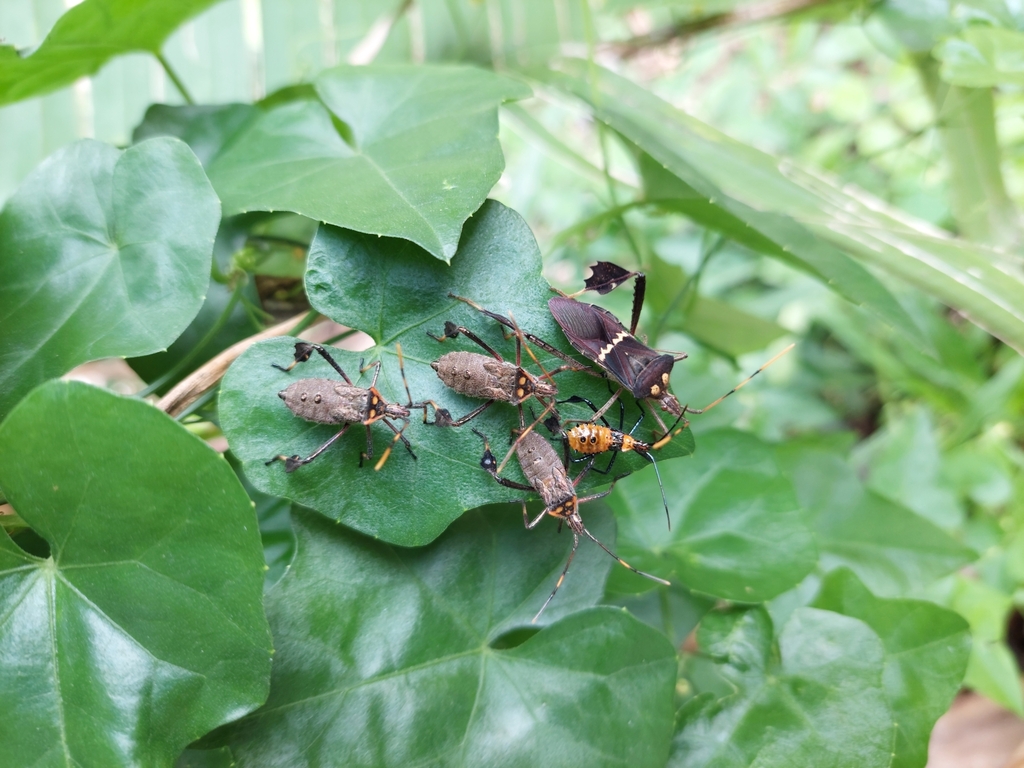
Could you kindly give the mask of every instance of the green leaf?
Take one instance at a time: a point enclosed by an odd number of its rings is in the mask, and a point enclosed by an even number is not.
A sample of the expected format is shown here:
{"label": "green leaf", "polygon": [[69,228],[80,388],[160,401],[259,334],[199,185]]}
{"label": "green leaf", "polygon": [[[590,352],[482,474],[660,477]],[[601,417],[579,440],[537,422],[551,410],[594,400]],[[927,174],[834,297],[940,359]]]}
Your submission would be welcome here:
{"label": "green leaf", "polygon": [[804,608],[796,610],[775,641],[769,615],[761,608],[708,614],[697,633],[700,651],[714,659],[733,691],[720,698],[707,692],[688,703],[678,715],[679,725],[669,765],[673,768],[725,768],[811,766],[818,768],[881,768],[890,766],[893,719],[886,702],[882,676],[884,649],[877,635],[861,621],[826,611]]}
{"label": "green leaf", "polygon": [[222,282],[211,275],[202,307],[188,326],[166,351],[126,360],[132,369],[151,386],[154,393],[161,395],[170,390],[178,381],[233,344],[262,330],[263,326],[254,315],[253,308],[261,305],[255,280],[239,273],[234,261],[237,254],[244,247],[254,223],[249,219],[266,214],[258,214],[253,217],[238,217],[222,221],[214,243],[212,273],[231,274],[230,283]]}
{"label": "green leaf", "polygon": [[817,560],[814,538],[789,482],[780,472],[770,447],[752,436],[732,430],[715,430],[702,436],[702,448],[687,462],[674,462],[661,469],[672,520],[671,532],[657,513],[662,507],[661,495],[652,472],[622,480],[611,500],[620,522],[620,555],[639,568],[668,577],[671,573],[690,589],[726,599],[748,602],[765,601],[796,585],[814,566]]}
{"label": "green leaf", "polygon": [[957,25],[951,14],[951,0],[887,0],[873,7],[872,15],[887,26],[905,48],[912,53],[928,53],[941,37],[955,32]]}
{"label": "green leaf", "polygon": [[0,678],[0,736],[9,765],[169,765],[187,744],[214,727],[258,706],[266,698],[270,667],[270,639],[262,608],[263,558],[253,509],[229,466],[216,453],[152,406],[75,382],[50,382],[35,390],[0,425],[0,489],[27,523],[50,544],[51,557],[40,559],[26,553],[0,532],[0,651],[7,671]]}
{"label": "green leaf", "polygon": [[927,761],[929,735],[936,721],[946,710],[959,689],[967,666],[971,644],[967,624],[961,617],[930,602],[915,600],[889,600],[877,598],[868,591],[852,572],[840,568],[827,576],[813,606],[857,618],[870,626],[883,642],[885,654],[885,670],[883,677],[887,699],[894,715],[896,735],[892,768],[917,768]]}
{"label": "green leaf", "polygon": [[[502,639],[511,628],[522,626],[546,595],[566,553],[566,536],[556,540],[553,530],[525,531],[514,506],[466,515],[429,548],[401,549],[365,538],[314,515],[295,515],[299,554],[289,572],[266,600],[276,647],[270,698],[265,707],[226,731],[239,766],[314,765],[663,766],[668,753],[676,663],[672,647],[662,635],[618,609],[594,608],[565,617],[511,648]],[[564,589],[584,580],[573,564]],[[604,562],[612,563],[597,547],[580,547]],[[560,591],[550,610],[564,598]]]}
{"label": "green leaf", "polygon": [[648,199],[670,201],[673,208],[747,246],[793,263],[814,274],[852,302],[868,306],[892,325],[915,337],[921,336],[915,325],[885,286],[866,269],[806,226],[801,217],[822,218],[822,200],[782,174],[775,159],[729,138],[685,114],[653,94],[612,73],[578,60],[563,60],[552,70],[530,70],[530,75],[588,102],[596,117],[608,124],[652,159],[641,162],[641,171],[655,173],[662,187],[649,189]]}
{"label": "green leaf", "polygon": [[137,144],[147,139],[159,136],[171,136],[181,139],[190,147],[205,167],[242,131],[261,114],[260,108],[247,104],[201,105],[174,106],[154,103],[147,109],[143,121],[133,130],[132,141]]}
{"label": "green leaf", "polygon": [[964,617],[970,625],[973,642],[964,684],[974,689],[1020,716],[1024,716],[1024,695],[1021,690],[1017,664],[1005,640],[1007,618],[1012,606],[1011,597],[978,580],[966,578],[958,574],[943,585],[949,590],[940,596],[941,602]]}
{"label": "green leaf", "polygon": [[416,243],[438,258],[448,262],[456,251],[464,221],[481,205],[505,166],[498,139],[497,106],[504,101],[529,97],[529,88],[516,81],[469,67],[376,65],[332,68],[316,78],[316,89],[321,101],[303,101],[278,107],[263,115],[213,162],[209,173],[228,214],[257,210],[289,210],[313,219],[362,232],[403,238]]}
{"label": "green leaf", "polygon": [[[515,343],[504,339],[497,324],[448,294],[470,297],[495,312],[513,315],[520,326],[565,351],[572,351],[546,306],[551,293],[541,275],[541,257],[532,233],[518,214],[491,201],[467,222],[458,252],[449,267],[407,241],[376,237],[322,226],[311,247],[305,284],[312,306],[335,321],[367,332],[378,344],[363,355],[339,351],[331,353],[358,386],[369,386],[371,371],[357,377],[360,359],[383,360],[378,386],[388,402],[407,402],[394,354],[396,342],[402,346],[409,386],[414,401],[435,400],[459,418],[483,403],[446,389],[429,364],[450,351],[484,352],[463,336],[440,344],[426,334],[442,335],[446,319],[471,328],[506,359],[515,360]],[[287,365],[293,358],[293,340],[278,338],[252,346],[232,365],[221,384],[220,405],[221,425],[249,480],[261,491],[293,500],[351,527],[393,543],[414,547],[433,540],[461,513],[485,503],[520,499],[524,493],[501,487],[479,466],[484,446],[470,426],[489,436],[495,455],[503,456],[510,430],[518,425],[516,409],[499,402],[463,428],[442,428],[425,424],[415,411],[405,433],[419,459],[414,461],[400,444],[379,473],[357,461],[366,444],[363,427],[357,425],[323,456],[289,475],[281,464],[264,465],[275,455],[308,454],[339,430],[333,425],[313,425],[291,414],[276,394],[298,378],[338,377],[319,356],[286,374],[271,365]],[[555,377],[560,388],[601,404],[610,396],[606,380],[569,371]],[[658,452],[666,458],[692,452],[692,442],[686,432]],[[647,467],[646,461],[630,453],[619,456],[616,472]],[[381,425],[371,426],[377,456],[393,435]],[[610,482],[610,477],[594,472],[578,485],[579,491]],[[591,410],[571,404],[559,410],[563,418],[587,418]],[[503,474],[523,483],[514,459]],[[649,441],[654,425],[649,422],[636,436]],[[624,394],[628,413],[638,413],[632,398]],[[524,351],[523,366],[540,374]],[[540,356],[547,370],[556,367],[549,356]],[[664,515],[654,508],[649,511],[664,525]],[[530,407],[538,416],[541,410],[534,401]]]}
{"label": "green leaf", "polygon": [[851,461],[859,477],[864,478],[868,488],[881,496],[902,505],[947,531],[954,531],[962,528],[965,514],[952,490],[943,484],[940,474],[942,461],[935,428],[928,408],[911,408],[897,418],[891,418],[883,430],[878,430],[855,448]]}
{"label": "green leaf", "polygon": [[765,349],[772,342],[789,332],[777,324],[743,311],[728,303],[711,297],[698,295],[686,308],[685,317],[681,323],[667,322],[666,327],[675,328],[691,336],[706,346],[719,350],[734,358],[748,353]]}
{"label": "green leaf", "polygon": [[835,454],[794,446],[779,449],[780,460],[793,480],[800,503],[812,516],[817,541],[821,549],[821,564],[827,571],[844,566],[850,568],[876,595],[901,596],[922,589],[938,578],[974,560],[976,553],[930,522],[902,506],[866,489],[849,465]]}
{"label": "green leaf", "polygon": [[96,72],[113,57],[135,51],[158,53],[167,37],[182,23],[213,4],[217,0],[181,0],[171,3],[160,0],[85,0],[62,15],[43,42],[30,56],[24,57],[12,46],[0,46],[0,105],[47,93]]}
{"label": "green leaf", "polygon": [[880,280],[864,267],[879,269],[933,295],[1024,354],[1024,286],[1010,257],[998,250],[955,239],[929,225],[890,208],[884,201],[767,155],[731,139],[622,78],[571,59],[558,65],[561,70],[529,73],[589,102],[596,115],[654,159],[640,165],[642,171],[658,169],[661,179],[675,177],[669,189],[652,187],[648,197],[752,248],[803,267],[853,302],[866,307],[910,338],[924,344],[920,330]]}
{"label": "green leaf", "polygon": [[63,374],[79,363],[108,356],[139,356],[163,350],[183,331],[201,307],[209,279],[212,248],[219,220],[219,204],[198,162],[188,147],[176,139],[155,139],[122,151],[97,142],[83,140],[63,149],[39,166],[0,212],[0,388],[0,417],[40,381]]}
{"label": "green leaf", "polygon": [[1024,32],[994,27],[969,26],[959,36],[947,39],[938,46],[933,54],[943,63],[940,72],[942,79],[955,85],[976,88],[989,88],[1004,84],[1019,85],[1024,84]]}

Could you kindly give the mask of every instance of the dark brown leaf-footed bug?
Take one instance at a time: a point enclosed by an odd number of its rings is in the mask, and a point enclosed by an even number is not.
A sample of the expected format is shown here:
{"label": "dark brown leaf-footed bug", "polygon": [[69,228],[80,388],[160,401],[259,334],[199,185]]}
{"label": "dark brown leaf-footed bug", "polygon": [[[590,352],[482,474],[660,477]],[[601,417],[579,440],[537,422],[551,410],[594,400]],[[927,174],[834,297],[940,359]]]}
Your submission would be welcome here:
{"label": "dark brown leaf-footed bug", "polygon": [[[307,457],[278,455],[267,461],[267,465],[279,460],[285,462],[285,470],[289,473],[314,460],[343,435],[353,423],[366,425],[367,449],[360,454],[359,465],[373,457],[373,446],[370,425],[380,421],[396,434],[376,464],[374,470],[381,470],[395,443],[400,439],[414,460],[416,456],[402,432],[408,424],[411,409],[426,408],[424,403],[413,403],[406,379],[400,345],[395,345],[401,373],[409,402],[405,405],[387,402],[376,387],[381,365],[379,360],[359,372],[374,368],[373,378],[368,388],[356,386],[322,345],[305,342],[296,342],[294,360],[287,368],[274,364],[275,368],[289,373],[297,364],[307,361],[315,351],[335,369],[344,382],[322,378],[300,379],[277,394],[294,414],[310,422],[343,425],[339,431]],[[404,422],[400,430],[390,420],[398,420]]]}
{"label": "dark brown leaf-footed bug", "polygon": [[448,352],[430,364],[444,384],[459,393],[471,397],[487,399],[485,403],[459,419],[453,419],[446,409],[435,407],[435,424],[442,426],[461,426],[477,416],[497,401],[507,402],[519,407],[520,425],[523,424],[521,403],[533,396],[543,403],[545,397],[555,397],[558,388],[549,380],[543,380],[557,372],[545,373],[545,377],[536,377],[522,367],[523,335],[510,319],[509,326],[516,330],[516,364],[506,361],[491,347],[466,327],[446,321],[442,337],[427,334],[441,342],[464,335],[486,351],[488,355],[463,351]]}
{"label": "dark brown leaf-footed bug", "polygon": [[576,493],[576,487],[589,468],[585,468],[574,480],[570,480],[567,469],[553,448],[543,437],[532,431],[525,432],[517,439],[514,449],[528,485],[509,480],[499,475],[496,460],[490,449],[487,437],[474,428],[473,432],[483,439],[485,447],[481,465],[501,485],[518,490],[533,491],[540,496],[546,508],[534,519],[530,519],[524,499],[522,503],[524,525],[528,529],[534,529],[545,516],[549,515],[567,523],[573,534],[574,542],[567,561],[552,591],[532,621],[536,622],[557,592],[565,578],[578,547],[581,533],[591,539],[623,566],[643,577],[668,586],[668,581],[636,569],[620,558],[587,530],[579,513],[579,505],[608,495],[619,478],[614,478],[610,488],[602,492],[579,498]]}

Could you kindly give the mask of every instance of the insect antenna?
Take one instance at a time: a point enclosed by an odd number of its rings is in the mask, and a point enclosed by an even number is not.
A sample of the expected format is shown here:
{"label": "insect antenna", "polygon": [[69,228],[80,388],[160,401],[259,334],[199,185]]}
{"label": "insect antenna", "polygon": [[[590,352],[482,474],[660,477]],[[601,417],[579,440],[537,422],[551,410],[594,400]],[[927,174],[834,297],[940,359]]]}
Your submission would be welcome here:
{"label": "insect antenna", "polygon": [[593,541],[599,545],[602,549],[615,559],[618,563],[637,574],[651,580],[669,587],[672,583],[664,579],[639,570],[629,564],[613,552],[601,542],[587,529],[581,526],[581,530]]}
{"label": "insect antenna", "polygon": [[658,467],[652,454],[647,451],[634,451],[651,463],[654,469],[662,497],[668,523],[668,529],[671,530],[671,521],[667,499]]}
{"label": "insect antenna", "polygon": [[692,409],[687,406],[683,408],[684,415],[687,412],[697,414],[704,413],[716,406],[729,396],[737,391],[748,383],[756,376],[789,352],[795,347],[795,343],[788,346],[763,365],[739,384],[719,398],[703,408],[699,409]]}

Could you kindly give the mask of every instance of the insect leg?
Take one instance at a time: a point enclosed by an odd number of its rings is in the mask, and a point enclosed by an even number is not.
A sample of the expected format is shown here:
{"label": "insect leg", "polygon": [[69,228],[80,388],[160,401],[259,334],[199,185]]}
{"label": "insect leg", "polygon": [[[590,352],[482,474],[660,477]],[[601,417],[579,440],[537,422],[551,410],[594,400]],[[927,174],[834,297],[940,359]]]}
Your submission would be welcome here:
{"label": "insect leg", "polygon": [[352,383],[348,376],[322,345],[309,342],[300,341],[295,344],[295,358],[292,364],[285,368],[273,363],[273,367],[286,372],[290,371],[298,363],[308,361],[314,351],[318,352],[334,369],[343,379],[347,383],[351,385]]}
{"label": "insect leg", "polygon": [[554,588],[538,612],[532,619],[531,623],[535,623],[551,601],[562,584],[565,578],[578,547],[579,541],[579,535],[573,530],[573,535],[574,539],[573,546],[567,561],[558,579]]}
{"label": "insect leg", "polygon": [[330,438],[310,455],[305,458],[295,455],[288,457],[281,455],[276,456],[266,462],[265,465],[269,465],[278,460],[285,462],[285,469],[287,473],[294,472],[298,467],[309,463],[315,459],[328,448],[345,433],[352,424],[345,424],[342,429]]}
{"label": "insect leg", "polygon": [[482,348],[499,361],[503,361],[503,358],[485,342],[474,333],[465,327],[456,325],[450,321],[445,321],[445,333],[439,337],[429,333],[426,334],[436,340],[442,342],[449,338],[457,338],[459,334],[462,334],[479,345]]}
{"label": "insect leg", "polygon": [[374,467],[375,471],[379,471],[383,466],[395,445],[400,439],[414,460],[418,458],[413,451],[407,438],[403,435],[404,429],[408,426],[409,422],[407,419],[403,419],[403,426],[398,430],[388,419],[385,418],[380,421],[395,432],[395,436],[387,447]]}

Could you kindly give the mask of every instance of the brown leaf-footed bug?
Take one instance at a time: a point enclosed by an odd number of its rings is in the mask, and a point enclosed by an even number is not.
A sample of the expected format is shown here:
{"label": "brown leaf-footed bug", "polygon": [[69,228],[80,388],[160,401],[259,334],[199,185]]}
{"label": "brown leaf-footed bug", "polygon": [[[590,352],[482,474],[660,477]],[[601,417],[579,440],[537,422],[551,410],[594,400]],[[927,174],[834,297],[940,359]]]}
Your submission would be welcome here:
{"label": "brown leaf-footed bug", "polygon": [[586,535],[623,566],[644,577],[667,586],[668,581],[636,569],[620,558],[587,530],[579,513],[579,505],[608,495],[619,478],[614,478],[611,487],[605,491],[580,498],[576,495],[576,487],[589,468],[585,468],[574,480],[570,480],[567,470],[555,451],[545,439],[533,431],[525,432],[517,439],[514,449],[528,485],[509,480],[498,475],[496,460],[490,449],[487,437],[474,428],[473,432],[483,439],[485,448],[480,464],[501,485],[514,489],[537,492],[546,508],[532,521],[527,511],[525,499],[522,503],[524,525],[528,529],[534,529],[544,517],[549,515],[567,523],[573,534],[574,542],[567,561],[552,591],[532,621],[536,622],[557,592],[565,578],[578,547],[580,534]]}
{"label": "brown leaf-footed bug", "polygon": [[[442,426],[461,426],[477,416],[497,401],[507,402],[518,407],[522,426],[521,403],[533,396],[543,403],[545,397],[555,397],[558,388],[550,381],[542,380],[558,372],[545,373],[545,377],[536,377],[522,367],[523,335],[510,319],[508,325],[515,330],[516,346],[516,364],[506,361],[491,347],[466,327],[447,321],[442,336],[428,335],[440,342],[464,335],[487,352],[489,356],[474,352],[458,351],[446,353],[430,364],[445,385],[463,395],[487,399],[485,403],[459,419],[453,419],[446,409],[435,407],[435,424]],[[533,356],[527,345],[528,353]]]}
{"label": "brown leaf-footed bug", "polygon": [[[322,345],[299,341],[295,343],[295,359],[288,367],[272,366],[287,373],[299,363],[307,361],[315,351],[335,369],[345,382],[322,378],[300,379],[277,394],[294,414],[310,422],[328,424],[343,424],[341,429],[307,457],[278,455],[267,461],[267,465],[279,460],[285,462],[285,470],[289,473],[314,460],[344,434],[353,423],[366,425],[367,445],[366,451],[360,454],[359,465],[374,455],[370,425],[378,421],[384,424],[396,434],[376,464],[374,469],[380,471],[397,440],[401,440],[413,459],[417,459],[409,442],[402,433],[409,422],[410,410],[427,406],[422,403],[413,403],[406,379],[400,345],[395,345],[401,373],[408,398],[407,405],[388,403],[375,387],[382,363],[377,361],[359,372],[374,368],[373,378],[368,388],[355,386],[343,370]],[[391,419],[405,422],[400,430],[392,423]]]}

